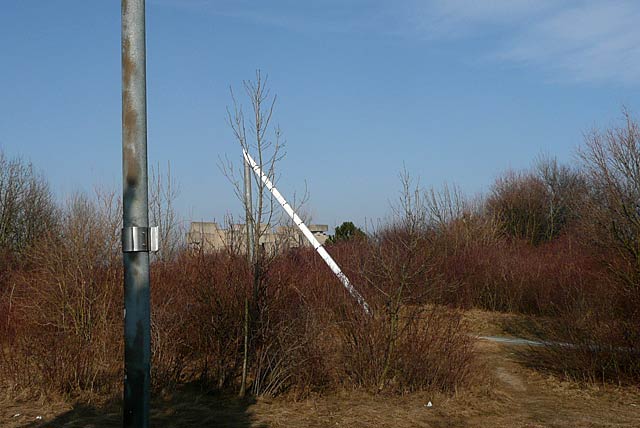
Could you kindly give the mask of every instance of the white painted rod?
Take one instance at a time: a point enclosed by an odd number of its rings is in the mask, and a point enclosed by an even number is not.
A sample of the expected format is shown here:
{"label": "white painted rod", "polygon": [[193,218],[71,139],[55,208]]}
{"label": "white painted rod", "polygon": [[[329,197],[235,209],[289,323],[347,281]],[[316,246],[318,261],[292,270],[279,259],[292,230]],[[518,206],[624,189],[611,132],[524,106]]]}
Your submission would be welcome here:
{"label": "white painted rod", "polygon": [[304,223],[280,193],[254,160],[244,148],[243,153],[245,160],[255,173],[262,181],[301,231],[321,257],[342,283],[347,290],[357,301],[363,308],[366,313],[370,315],[370,308],[362,296],[353,286],[337,264]]}

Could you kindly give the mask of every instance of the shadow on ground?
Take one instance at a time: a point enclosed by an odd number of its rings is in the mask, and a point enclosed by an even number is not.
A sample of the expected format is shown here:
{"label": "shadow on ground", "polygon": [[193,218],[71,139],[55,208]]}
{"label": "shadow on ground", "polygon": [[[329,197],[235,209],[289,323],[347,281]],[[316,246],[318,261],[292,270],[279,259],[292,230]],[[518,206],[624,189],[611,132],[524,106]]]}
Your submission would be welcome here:
{"label": "shadow on ground", "polygon": [[[191,391],[179,391],[168,397],[153,399],[150,413],[150,425],[155,426],[185,428],[190,427],[223,427],[234,428],[265,427],[265,425],[257,425],[253,423],[253,418],[249,408],[256,401],[251,399],[240,400],[234,397],[223,397]],[[121,402],[117,401],[100,406],[95,406],[77,403],[72,409],[65,412],[52,419],[32,422],[20,428],[106,428],[122,426],[122,411]]]}

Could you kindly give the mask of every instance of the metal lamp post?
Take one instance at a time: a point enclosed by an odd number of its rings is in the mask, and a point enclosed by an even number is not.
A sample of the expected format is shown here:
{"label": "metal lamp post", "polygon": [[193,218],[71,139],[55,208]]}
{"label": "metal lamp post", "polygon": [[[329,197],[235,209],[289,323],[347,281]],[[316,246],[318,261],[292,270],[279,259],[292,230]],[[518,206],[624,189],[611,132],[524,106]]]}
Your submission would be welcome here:
{"label": "metal lamp post", "polygon": [[157,228],[149,228],[148,202],[146,92],[145,11],[145,0],[122,0],[122,138],[123,160],[123,219],[122,242],[124,270],[124,309],[125,361],[123,427],[147,428],[149,424],[150,378],[150,303],[149,280],[149,252],[157,250]]}

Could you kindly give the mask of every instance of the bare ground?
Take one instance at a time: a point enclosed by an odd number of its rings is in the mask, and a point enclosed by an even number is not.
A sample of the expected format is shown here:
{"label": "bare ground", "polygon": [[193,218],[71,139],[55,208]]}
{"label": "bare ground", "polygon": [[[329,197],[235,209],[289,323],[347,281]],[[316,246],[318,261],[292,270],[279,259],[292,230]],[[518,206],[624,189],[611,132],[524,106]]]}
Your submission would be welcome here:
{"label": "bare ground", "polygon": [[[182,391],[153,401],[151,426],[174,427],[340,427],[494,427],[498,428],[587,427],[640,427],[640,388],[617,388],[610,386],[581,386],[539,373],[523,366],[518,362],[511,346],[479,340],[477,348],[488,374],[483,385],[471,391],[461,392],[449,397],[438,394],[420,393],[394,397],[356,392],[351,392],[293,402],[284,399],[245,401]],[[13,428],[24,427],[121,427],[120,407],[116,402],[97,406],[59,402],[19,402],[4,400],[0,405],[0,426]],[[479,334],[495,334],[504,333],[495,315],[472,311],[468,315]],[[426,406],[429,401],[434,404],[431,408]]]}

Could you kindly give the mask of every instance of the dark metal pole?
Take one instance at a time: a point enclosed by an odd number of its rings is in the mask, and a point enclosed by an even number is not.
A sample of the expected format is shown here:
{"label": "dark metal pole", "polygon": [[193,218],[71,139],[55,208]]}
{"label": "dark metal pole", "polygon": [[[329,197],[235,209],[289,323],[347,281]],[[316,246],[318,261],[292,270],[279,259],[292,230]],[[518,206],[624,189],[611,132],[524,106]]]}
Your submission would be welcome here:
{"label": "dark metal pole", "polygon": [[125,366],[123,420],[123,427],[147,428],[149,424],[150,376],[150,315],[148,225],[147,133],[146,114],[146,63],[145,40],[145,0],[122,0],[122,134],[123,156],[123,242],[125,325]]}

